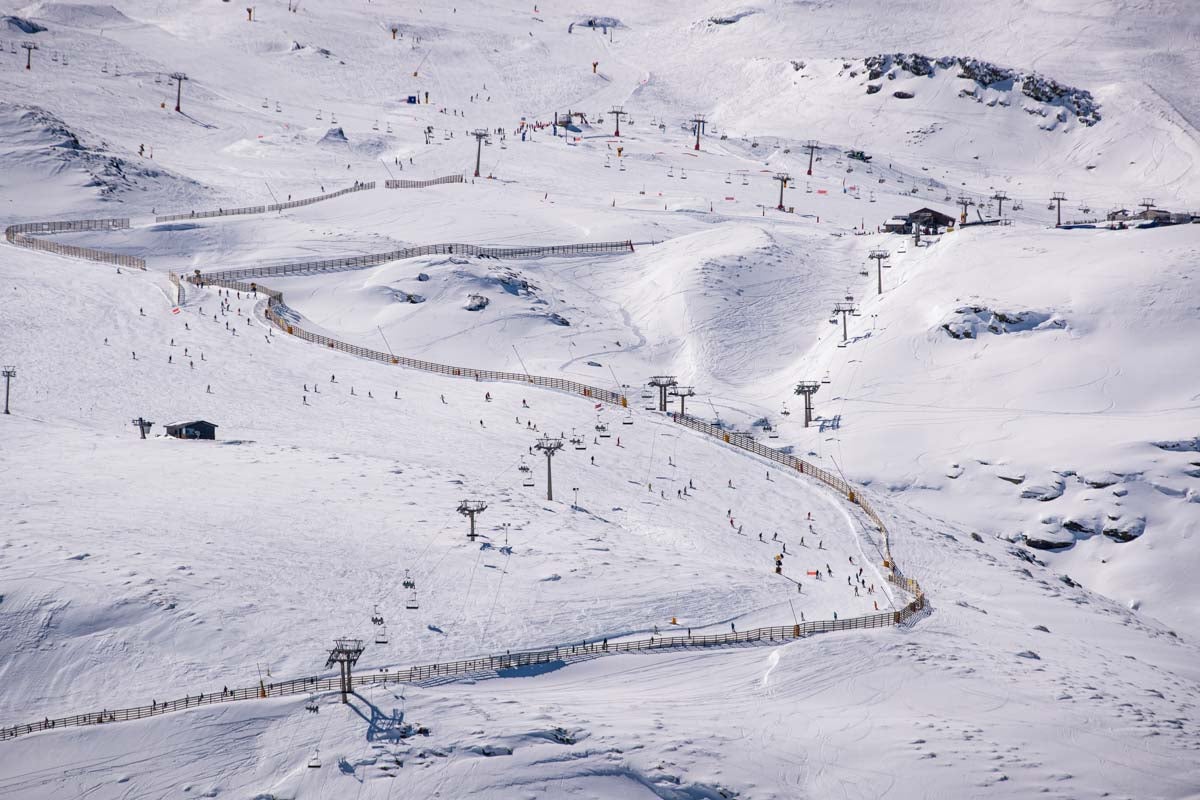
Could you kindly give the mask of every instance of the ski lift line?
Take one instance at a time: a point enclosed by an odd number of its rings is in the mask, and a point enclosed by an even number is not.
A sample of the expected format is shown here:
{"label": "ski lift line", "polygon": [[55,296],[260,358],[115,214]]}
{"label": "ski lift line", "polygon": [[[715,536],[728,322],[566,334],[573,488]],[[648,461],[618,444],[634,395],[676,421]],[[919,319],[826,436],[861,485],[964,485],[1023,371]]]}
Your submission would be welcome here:
{"label": "ski lift line", "polygon": [[[473,587],[474,578],[484,551],[484,547],[477,547],[477,555],[469,576],[467,587],[464,593],[462,606],[460,608],[456,623],[461,624],[465,621],[468,606],[471,601],[471,594]],[[439,648],[437,658],[440,662],[441,657],[449,643],[450,636],[442,637],[441,645]]]}
{"label": "ski lift line", "polygon": [[[448,510],[443,512],[446,516],[446,520],[441,526],[437,534],[431,534],[425,546],[409,568],[412,574],[416,575],[420,566],[424,561],[438,534],[451,530],[456,519],[457,512]],[[442,555],[429,570],[421,575],[422,582],[431,582],[448,554],[454,550],[456,543],[452,538]],[[502,468],[484,485],[489,489],[493,488],[506,473],[518,467],[521,462],[521,457],[515,461]],[[395,584],[390,582],[388,590],[382,597],[390,598],[395,590]]]}

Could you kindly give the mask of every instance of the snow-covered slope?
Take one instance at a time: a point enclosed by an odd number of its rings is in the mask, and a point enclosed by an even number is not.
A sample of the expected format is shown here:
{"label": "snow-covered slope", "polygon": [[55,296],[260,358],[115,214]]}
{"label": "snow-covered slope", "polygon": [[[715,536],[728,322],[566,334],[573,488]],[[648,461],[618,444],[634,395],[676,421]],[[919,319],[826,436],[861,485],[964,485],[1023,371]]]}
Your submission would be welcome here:
{"label": "snow-covered slope", "polygon": [[[135,722],[58,730],[0,742],[0,796],[27,797],[958,797],[1194,797],[1200,792],[1195,531],[1200,527],[1196,260],[1200,227],[1054,230],[1049,192],[1065,192],[1064,219],[1096,218],[1112,207],[1196,209],[1198,20],[1186,3],[758,2],[437,5],[292,3],[255,6],[121,0],[109,3],[33,2],[0,6],[0,207],[4,222],[130,216],[129,229],[55,235],[52,240],[146,258],[145,274],[6,246],[0,264],[0,363],[16,365],[11,414],[0,426],[0,726],[320,673],[332,637],[365,636],[362,670],[660,632],[714,632],[895,609],[909,599],[886,582],[879,534],[858,509],[821,486],[646,411],[641,384],[664,373],[695,389],[688,413],[755,436],[861,484],[888,526],[894,559],[927,590],[929,610],[901,628],[825,634],[785,645],[623,656],[480,678],[365,690],[344,708],[331,696],[231,703]],[[509,260],[432,255],[357,270],[266,278],[304,328],[368,348],[451,364],[560,377],[628,393],[629,412],[559,392],[440,376],[350,357],[269,329],[259,300],[191,286],[177,314],[166,275],[369,253],[438,242],[526,245],[630,240],[631,253]],[[876,232],[887,219],[923,207],[997,217],[996,191],[1012,224],[967,228],[921,241]],[[155,223],[154,215],[275,203],[343,188],[372,180],[381,187],[278,213]],[[552,502],[535,438],[573,432],[588,443],[555,456]],[[157,437],[166,422],[213,420],[217,443]],[[798,380],[820,381],[813,427],[801,424]],[[465,498],[487,501],[476,543],[456,507]],[[386,178],[467,177],[465,183],[384,190]],[[869,252],[888,249],[880,296]],[[491,130],[474,180],[475,129]],[[551,121],[571,111],[586,114],[565,135]],[[855,304],[843,341],[834,303]],[[139,415],[157,423],[146,442],[129,423]],[[405,576],[416,580],[420,608],[408,609]],[[376,643],[372,615],[386,618],[387,642]],[[173,71],[187,73],[177,114]],[[707,116],[698,151],[690,118]]]}

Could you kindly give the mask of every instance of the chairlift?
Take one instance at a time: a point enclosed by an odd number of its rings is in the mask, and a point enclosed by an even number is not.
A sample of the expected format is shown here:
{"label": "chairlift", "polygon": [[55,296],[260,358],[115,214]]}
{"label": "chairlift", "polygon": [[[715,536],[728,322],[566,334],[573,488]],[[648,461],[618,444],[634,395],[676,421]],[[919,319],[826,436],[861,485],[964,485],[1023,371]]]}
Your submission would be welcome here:
{"label": "chairlift", "polygon": [[52,54],[52,61],[57,62],[58,60],[58,53],[59,52],[55,51]]}
{"label": "chairlift", "polygon": [[875,194],[872,190],[869,195],[869,202],[873,203],[877,201],[876,200]]}
{"label": "chairlift", "polygon": [[1023,204],[1019,202],[1014,202],[1013,206],[1012,207],[1015,211],[1024,209],[1023,208]]}
{"label": "chairlift", "polygon": [[104,62],[102,66],[102,73],[108,74],[108,67],[107,62]]}
{"label": "chairlift", "polygon": [[316,116],[317,121],[318,120],[322,120],[322,113],[321,109],[318,109]]}
{"label": "chairlift", "polygon": [[375,644],[388,644],[388,639],[386,626],[380,626],[376,632],[374,640]]}
{"label": "chairlift", "polygon": [[685,169],[681,167],[680,177],[681,179],[685,179],[687,178]]}
{"label": "chairlift", "polygon": [[372,127],[372,130],[377,131],[379,130],[378,120],[375,120]]}
{"label": "chairlift", "polygon": [[731,178],[731,174],[727,174],[725,181],[726,184],[731,184],[732,182]]}
{"label": "chairlift", "polygon": [[282,111],[281,104],[277,101],[275,105],[275,112],[277,113],[281,113]]}
{"label": "chairlift", "polygon": [[778,439],[779,437],[778,426],[772,426],[768,425],[764,426],[764,430],[768,435],[768,439]]}
{"label": "chairlift", "polygon": [[813,191],[811,184],[806,182],[806,193],[812,193]]}
{"label": "chairlift", "polygon": [[631,408],[627,413],[626,417],[622,421],[622,425],[630,426],[634,424],[632,414]]}
{"label": "chairlift", "polygon": [[594,428],[598,432],[599,438],[611,438],[611,434],[606,423],[598,422]]}
{"label": "chairlift", "polygon": [[820,382],[827,385],[831,382],[829,373],[827,371],[826,373]]}
{"label": "chairlift", "polygon": [[409,610],[417,610],[419,607],[417,593],[415,589],[410,592],[405,608]]}
{"label": "chairlift", "polygon": [[864,268],[859,271],[860,276],[865,276],[863,277],[869,276],[869,271]]}
{"label": "chairlift", "polygon": [[335,113],[331,112],[331,118],[330,120],[331,124],[337,124],[336,115]]}
{"label": "chairlift", "polygon": [[265,109],[270,107],[269,106],[269,102],[268,98],[264,98],[263,103],[262,101],[261,107]]}
{"label": "chairlift", "polygon": [[786,401],[782,404],[781,415],[785,417],[790,416],[790,412],[788,409]]}
{"label": "chairlift", "polygon": [[319,747],[314,753],[314,754],[309,760],[307,764],[308,768],[318,769],[322,767],[322,763],[319,757]]}
{"label": "chairlift", "polygon": [[376,604],[373,611],[371,618],[372,623],[377,626],[380,626],[384,624],[384,619],[381,613],[379,612],[378,605]]}
{"label": "chairlift", "polygon": [[402,586],[406,589],[415,589],[415,581],[411,578],[409,574],[409,570],[405,570],[405,576],[402,582]]}
{"label": "chairlift", "polygon": [[575,436],[570,439],[570,443],[573,445],[575,450],[579,451],[586,450],[586,444],[585,439],[581,436]]}
{"label": "chairlift", "polygon": [[389,134],[393,132],[390,121],[389,120],[386,124],[386,133],[390,133]]}
{"label": "chairlift", "polygon": [[623,159],[619,159],[618,162],[619,167],[619,171],[626,171],[625,163],[624,163]]}
{"label": "chairlift", "polygon": [[672,178],[674,177],[673,169],[673,165],[668,167],[668,170],[667,177]]}
{"label": "chairlift", "polygon": [[611,168],[611,164],[610,161],[609,156],[606,155],[605,159],[604,168]]}

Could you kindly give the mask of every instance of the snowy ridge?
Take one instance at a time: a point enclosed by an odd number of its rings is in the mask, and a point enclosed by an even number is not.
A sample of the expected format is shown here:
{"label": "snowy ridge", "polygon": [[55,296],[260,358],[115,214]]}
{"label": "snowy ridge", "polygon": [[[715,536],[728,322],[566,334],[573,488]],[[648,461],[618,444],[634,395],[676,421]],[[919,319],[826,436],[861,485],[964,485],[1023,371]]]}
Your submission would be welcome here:
{"label": "snowy ridge", "polygon": [[[540,665],[563,665],[608,655],[728,647],[740,645],[781,644],[822,633],[894,626],[906,623],[925,609],[925,596],[915,581],[888,574],[889,579],[914,595],[915,599],[897,611],[883,612],[844,619],[812,621],[782,626],[762,627],[744,631],[716,634],[653,637],[646,639],[594,642],[556,647],[552,649],[511,652],[460,661],[422,665],[400,670],[383,669],[363,675],[351,676],[351,686],[367,687],[403,683],[426,683],[472,676],[501,675],[505,672]],[[27,734],[60,728],[136,720],[217,703],[339,691],[342,678],[311,676],[279,682],[197,695],[146,706],[98,711],[16,725],[0,727],[0,741]]]}

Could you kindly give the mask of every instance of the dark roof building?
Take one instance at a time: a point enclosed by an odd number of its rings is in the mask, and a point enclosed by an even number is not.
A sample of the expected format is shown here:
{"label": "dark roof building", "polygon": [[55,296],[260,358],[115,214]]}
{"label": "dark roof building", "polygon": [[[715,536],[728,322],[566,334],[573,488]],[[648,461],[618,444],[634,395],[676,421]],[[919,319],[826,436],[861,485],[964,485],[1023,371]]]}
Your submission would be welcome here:
{"label": "dark roof building", "polygon": [[929,208],[922,208],[907,215],[907,218],[910,223],[915,223],[920,225],[924,228],[947,227],[953,227],[956,221],[954,217],[945,214]]}
{"label": "dark roof building", "polygon": [[215,431],[218,426],[210,422],[199,420],[188,422],[165,425],[167,435],[183,439],[196,439],[215,440]]}

